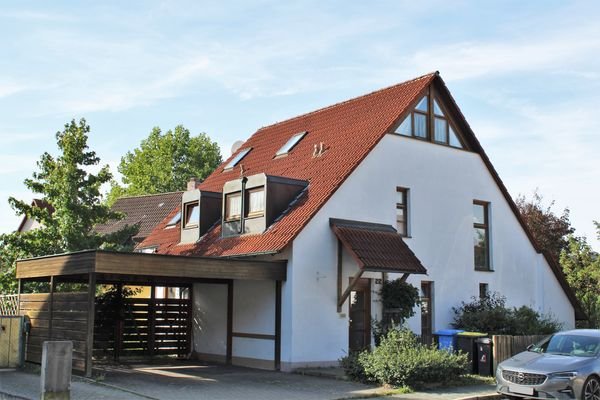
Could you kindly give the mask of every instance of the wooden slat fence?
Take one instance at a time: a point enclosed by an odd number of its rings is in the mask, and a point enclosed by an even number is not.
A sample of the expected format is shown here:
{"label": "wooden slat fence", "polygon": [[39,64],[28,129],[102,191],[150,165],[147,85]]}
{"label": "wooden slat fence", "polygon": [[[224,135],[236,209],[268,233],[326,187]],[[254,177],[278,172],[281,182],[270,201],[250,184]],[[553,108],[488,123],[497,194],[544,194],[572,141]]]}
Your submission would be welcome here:
{"label": "wooden slat fence", "polygon": [[174,355],[180,357],[188,356],[191,346],[191,301],[187,299],[160,299],[126,298],[123,302],[123,308],[120,312],[116,309],[114,314],[106,311],[96,314],[94,354],[98,356],[112,356],[117,359],[121,356],[150,357],[156,355]]}
{"label": "wooden slat fence", "polygon": [[527,346],[537,343],[547,337],[549,335],[533,335],[521,336],[499,335],[492,336],[493,346],[493,370],[495,371],[498,364],[518,353],[526,350]]}
{"label": "wooden slat fence", "polygon": [[18,316],[18,294],[11,295],[0,295],[0,316]]}
{"label": "wooden slat fence", "polygon": [[19,306],[21,315],[28,317],[31,324],[31,329],[27,339],[26,356],[26,361],[40,363],[42,355],[42,346],[44,341],[53,340],[73,340],[73,370],[85,372],[87,328],[87,306],[87,292],[71,292],[69,293],[54,293],[51,301],[51,295],[47,293],[21,294]]}

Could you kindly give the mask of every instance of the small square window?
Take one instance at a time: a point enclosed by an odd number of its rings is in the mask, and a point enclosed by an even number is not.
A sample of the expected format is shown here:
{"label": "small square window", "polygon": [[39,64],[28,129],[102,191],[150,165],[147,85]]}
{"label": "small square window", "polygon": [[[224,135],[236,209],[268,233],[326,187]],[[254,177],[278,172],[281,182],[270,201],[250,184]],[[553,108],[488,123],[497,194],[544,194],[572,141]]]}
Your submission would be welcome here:
{"label": "small square window", "polygon": [[488,297],[489,295],[489,285],[486,283],[479,283],[479,297],[480,299],[484,299]]}
{"label": "small square window", "polygon": [[248,191],[248,209],[247,213],[251,216],[253,215],[255,216],[264,213],[265,205],[265,196],[264,187],[259,187],[261,188],[252,189]]}
{"label": "small square window", "polygon": [[241,215],[241,196],[240,192],[236,192],[238,193],[234,193],[226,195],[226,208],[225,219],[228,220],[239,219]]}
{"label": "small square window", "polygon": [[199,202],[194,202],[185,204],[184,208],[185,212],[184,216],[185,216],[184,228],[198,226],[200,217],[199,208]]}

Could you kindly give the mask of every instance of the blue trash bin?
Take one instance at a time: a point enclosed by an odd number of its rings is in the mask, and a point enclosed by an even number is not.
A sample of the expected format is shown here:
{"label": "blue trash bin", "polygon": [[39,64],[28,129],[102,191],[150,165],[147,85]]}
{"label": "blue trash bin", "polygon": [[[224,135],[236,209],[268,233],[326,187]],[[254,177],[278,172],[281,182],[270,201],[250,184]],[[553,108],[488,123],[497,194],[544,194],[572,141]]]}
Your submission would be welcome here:
{"label": "blue trash bin", "polygon": [[450,352],[454,352],[457,348],[457,335],[465,330],[451,329],[442,329],[444,330],[439,330],[434,333],[437,339],[438,345],[438,349],[442,350],[446,350]]}

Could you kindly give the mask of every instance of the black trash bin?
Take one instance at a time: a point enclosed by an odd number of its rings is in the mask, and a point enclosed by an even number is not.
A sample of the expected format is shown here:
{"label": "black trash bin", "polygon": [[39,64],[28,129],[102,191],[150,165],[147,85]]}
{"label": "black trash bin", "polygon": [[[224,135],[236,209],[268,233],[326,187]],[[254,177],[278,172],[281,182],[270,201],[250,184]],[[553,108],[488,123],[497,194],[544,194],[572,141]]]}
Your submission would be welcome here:
{"label": "black trash bin", "polygon": [[479,375],[484,376],[494,376],[492,368],[493,364],[493,357],[492,348],[493,344],[492,339],[488,338],[480,338],[476,340],[477,350],[477,357],[478,371]]}
{"label": "black trash bin", "polygon": [[487,334],[478,332],[462,332],[457,334],[456,341],[456,348],[460,351],[466,353],[471,367],[470,372],[476,374],[478,373],[478,361],[476,343],[476,339],[487,337]]}

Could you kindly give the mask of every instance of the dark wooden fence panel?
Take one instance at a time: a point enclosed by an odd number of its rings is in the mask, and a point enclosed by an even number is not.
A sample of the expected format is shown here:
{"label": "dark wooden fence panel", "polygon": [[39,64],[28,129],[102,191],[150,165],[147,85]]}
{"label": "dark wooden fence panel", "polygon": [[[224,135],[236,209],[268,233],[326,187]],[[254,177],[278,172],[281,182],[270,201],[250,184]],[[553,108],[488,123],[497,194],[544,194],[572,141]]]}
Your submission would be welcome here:
{"label": "dark wooden fence panel", "polygon": [[19,305],[20,314],[28,317],[31,324],[31,329],[27,339],[26,356],[26,361],[40,363],[42,355],[42,345],[44,341],[53,340],[73,340],[73,370],[85,372],[86,341],[87,335],[87,292],[71,292],[69,293],[54,293],[51,297],[49,293],[21,294]]}
{"label": "dark wooden fence panel", "polygon": [[526,350],[527,346],[537,343],[547,337],[549,335],[531,335],[521,336],[499,335],[492,336],[493,346],[493,367],[495,371],[498,364],[514,355]]}
{"label": "dark wooden fence panel", "polygon": [[190,352],[191,344],[191,299],[161,299],[127,298],[122,300],[122,310],[107,310],[101,311],[99,306],[97,310],[95,332],[94,354],[99,357],[113,357],[117,359],[121,356],[150,357],[156,355],[172,355],[184,357]]}

